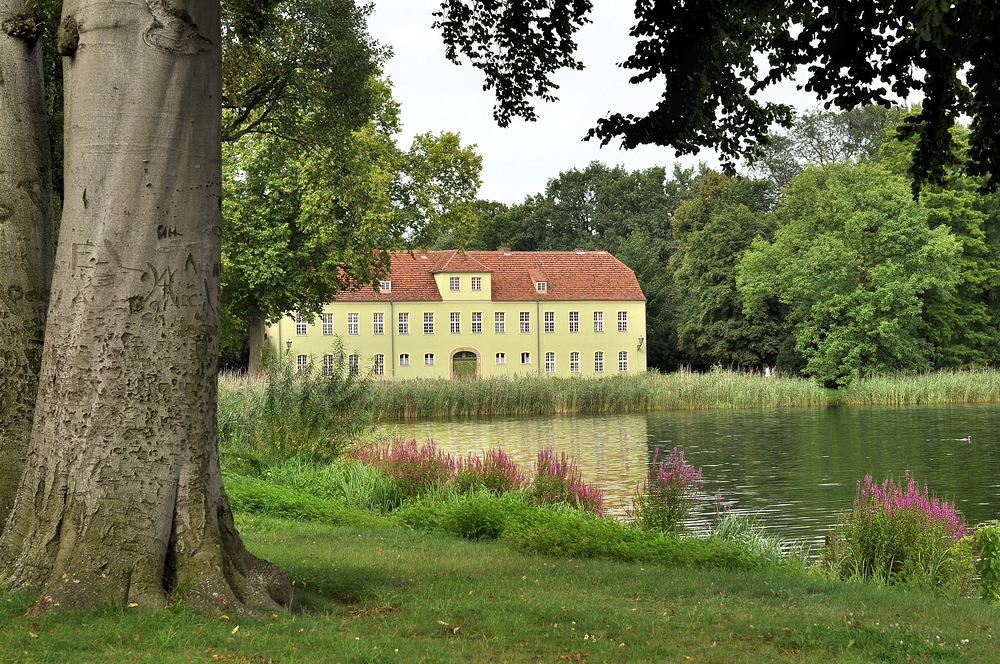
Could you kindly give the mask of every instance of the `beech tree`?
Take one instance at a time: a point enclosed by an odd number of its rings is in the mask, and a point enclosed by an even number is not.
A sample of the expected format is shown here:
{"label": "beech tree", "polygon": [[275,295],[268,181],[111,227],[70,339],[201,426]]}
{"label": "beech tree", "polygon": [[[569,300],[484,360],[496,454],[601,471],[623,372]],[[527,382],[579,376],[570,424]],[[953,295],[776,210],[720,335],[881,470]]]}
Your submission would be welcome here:
{"label": "beech tree", "polygon": [[[662,99],[646,115],[613,113],[599,120],[588,136],[607,143],[618,138],[626,149],[642,144],[670,145],[679,155],[713,148],[730,168],[743,158],[757,156],[773,125],[789,126],[794,116],[789,105],[763,101],[759,94],[772,85],[799,75],[803,88],[843,110],[873,103],[887,107],[916,93],[923,96],[922,110],[903,124],[902,137],[917,137],[911,170],[914,187],[946,180],[948,167],[955,163],[950,128],[960,115],[972,117],[967,171],[987,177],[983,186],[994,188],[1000,175],[1000,90],[995,82],[1000,56],[994,41],[1000,10],[996,2],[935,0],[905,3],[862,0],[733,0],[726,2],[698,0],[687,2],[636,2],[633,36],[637,38],[635,52],[622,64],[635,84],[662,85]],[[514,117],[534,118],[533,99],[552,100],[557,87],[550,77],[560,68],[582,68],[575,56],[574,34],[588,19],[591,0],[510,0],[502,3],[479,0],[443,0],[437,17],[451,60],[465,59],[485,73],[485,88],[496,91],[495,118],[504,126]],[[760,55],[768,62],[762,70]]]}
{"label": "beech tree", "polygon": [[0,539],[1,582],[14,589],[44,589],[36,608],[94,606],[108,602],[142,608],[163,606],[169,593],[181,587],[190,604],[235,610],[286,605],[291,599],[289,579],[280,569],[247,553],[236,531],[218,466],[216,407],[221,223],[220,20],[218,0],[66,0],[57,40],[65,66],[65,196],[42,358],[34,423],[21,482]]}

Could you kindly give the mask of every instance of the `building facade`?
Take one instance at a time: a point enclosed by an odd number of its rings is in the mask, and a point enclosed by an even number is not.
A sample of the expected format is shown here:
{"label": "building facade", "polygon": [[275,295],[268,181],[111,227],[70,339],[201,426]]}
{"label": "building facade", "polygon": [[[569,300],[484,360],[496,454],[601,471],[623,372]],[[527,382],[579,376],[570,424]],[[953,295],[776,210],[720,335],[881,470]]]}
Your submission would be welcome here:
{"label": "building facade", "polygon": [[479,377],[520,374],[593,377],[646,371],[646,335],[645,298],[632,270],[604,251],[518,252],[503,249],[497,252],[421,251],[392,251],[392,274],[376,287],[342,293],[311,321],[301,316],[288,316],[268,326],[268,342],[272,352],[293,357],[301,369],[312,363],[328,369],[334,365],[334,339],[340,336],[352,370],[387,379]]}

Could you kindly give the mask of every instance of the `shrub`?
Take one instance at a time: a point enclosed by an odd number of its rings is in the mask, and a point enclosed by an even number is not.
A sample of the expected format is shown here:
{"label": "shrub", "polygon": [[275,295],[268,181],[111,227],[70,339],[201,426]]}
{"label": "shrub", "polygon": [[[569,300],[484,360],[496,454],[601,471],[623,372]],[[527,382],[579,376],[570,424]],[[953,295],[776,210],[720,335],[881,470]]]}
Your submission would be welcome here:
{"label": "shrub", "polygon": [[980,551],[978,570],[980,577],[980,598],[989,603],[1000,603],[1000,522],[995,520],[989,523],[979,527],[976,532],[976,542]]}
{"label": "shrub", "polygon": [[481,489],[497,495],[525,488],[528,484],[528,480],[517,464],[512,460],[500,448],[485,451],[482,458],[471,454],[458,460],[455,481],[456,489],[461,492],[473,492]]}
{"label": "shrub", "polygon": [[683,529],[684,521],[692,509],[699,501],[699,495],[702,489],[701,470],[686,464],[683,452],[674,447],[667,459],[663,461],[659,460],[659,447],[654,452],[653,463],[641,487],[637,486],[628,517],[632,523],[641,529],[665,533],[676,532]]}
{"label": "shrub", "polygon": [[434,441],[430,439],[420,446],[415,439],[407,441],[397,438],[368,445],[358,449],[356,453],[359,460],[366,465],[375,467],[392,479],[403,498],[413,498],[430,491],[434,491],[451,483],[456,469],[456,463],[450,455],[439,449]]}
{"label": "shrub", "polygon": [[953,505],[930,496],[925,485],[922,491],[907,470],[904,483],[897,484],[891,477],[880,485],[875,483],[870,475],[858,482],[857,496],[853,510],[844,513],[828,549],[827,558],[841,576],[853,576],[882,583],[914,582],[920,585],[951,585],[946,570],[959,568],[958,561],[946,564],[950,556],[960,553],[961,547],[952,547],[967,534],[964,520],[958,515]]}
{"label": "shrub", "polygon": [[581,472],[575,462],[570,463],[564,451],[558,459],[552,449],[542,449],[538,454],[535,466],[535,475],[530,494],[537,504],[565,503],[577,508],[600,515],[604,514],[602,492],[592,484],[583,481]]}

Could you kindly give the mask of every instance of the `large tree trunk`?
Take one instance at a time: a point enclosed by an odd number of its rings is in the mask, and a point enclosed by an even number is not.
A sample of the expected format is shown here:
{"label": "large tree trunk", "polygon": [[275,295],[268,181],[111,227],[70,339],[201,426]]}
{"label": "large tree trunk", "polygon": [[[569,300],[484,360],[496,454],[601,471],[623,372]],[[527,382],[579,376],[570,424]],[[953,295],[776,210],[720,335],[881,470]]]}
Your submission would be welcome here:
{"label": "large tree trunk", "polygon": [[[265,345],[266,321],[264,317],[260,316],[248,319],[249,341],[249,351],[248,374],[255,375],[261,373],[263,366],[263,356]],[[280,349],[280,339],[279,344]]]}
{"label": "large tree trunk", "polygon": [[11,508],[24,464],[34,409],[53,259],[53,227],[50,148],[47,127],[40,45],[37,41],[40,17],[34,17],[35,3],[22,0],[0,0],[0,140],[0,533]]}
{"label": "large tree trunk", "polygon": [[290,582],[280,569],[247,553],[236,531],[219,471],[216,414],[221,197],[219,0],[65,0],[59,39],[65,78],[65,202],[51,296],[36,415],[24,477],[7,527],[0,538],[0,568],[9,566],[8,587],[44,588],[38,607],[86,607],[108,603],[157,608],[177,588],[191,604],[226,608],[277,607],[290,602]]}

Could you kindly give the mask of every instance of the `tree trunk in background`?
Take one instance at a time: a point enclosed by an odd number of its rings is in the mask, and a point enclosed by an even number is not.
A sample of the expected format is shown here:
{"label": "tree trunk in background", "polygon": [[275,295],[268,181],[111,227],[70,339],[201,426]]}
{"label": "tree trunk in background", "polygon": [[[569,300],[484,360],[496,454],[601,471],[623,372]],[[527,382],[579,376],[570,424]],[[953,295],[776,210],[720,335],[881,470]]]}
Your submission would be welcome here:
{"label": "tree trunk in background", "polygon": [[34,16],[35,3],[22,0],[0,0],[0,140],[0,533],[12,505],[23,467],[32,423],[53,259],[53,225],[50,146],[47,128],[40,42]]}
{"label": "tree trunk in background", "polygon": [[280,569],[247,553],[235,528],[219,470],[216,413],[221,215],[219,0],[65,0],[58,44],[65,60],[65,202],[54,274],[35,421],[25,471],[8,524],[0,539],[0,567],[11,568],[5,584],[20,589],[44,587],[37,609],[91,607],[107,603],[144,608],[161,607],[176,588],[191,605],[234,610],[256,607],[276,608],[290,602],[290,582]]}
{"label": "tree trunk in background", "polygon": [[[248,320],[249,340],[249,352],[248,373],[252,375],[258,374],[262,371],[263,359],[263,353],[265,346],[266,322],[264,317],[255,317]],[[278,347],[280,352],[281,343],[279,339]]]}

